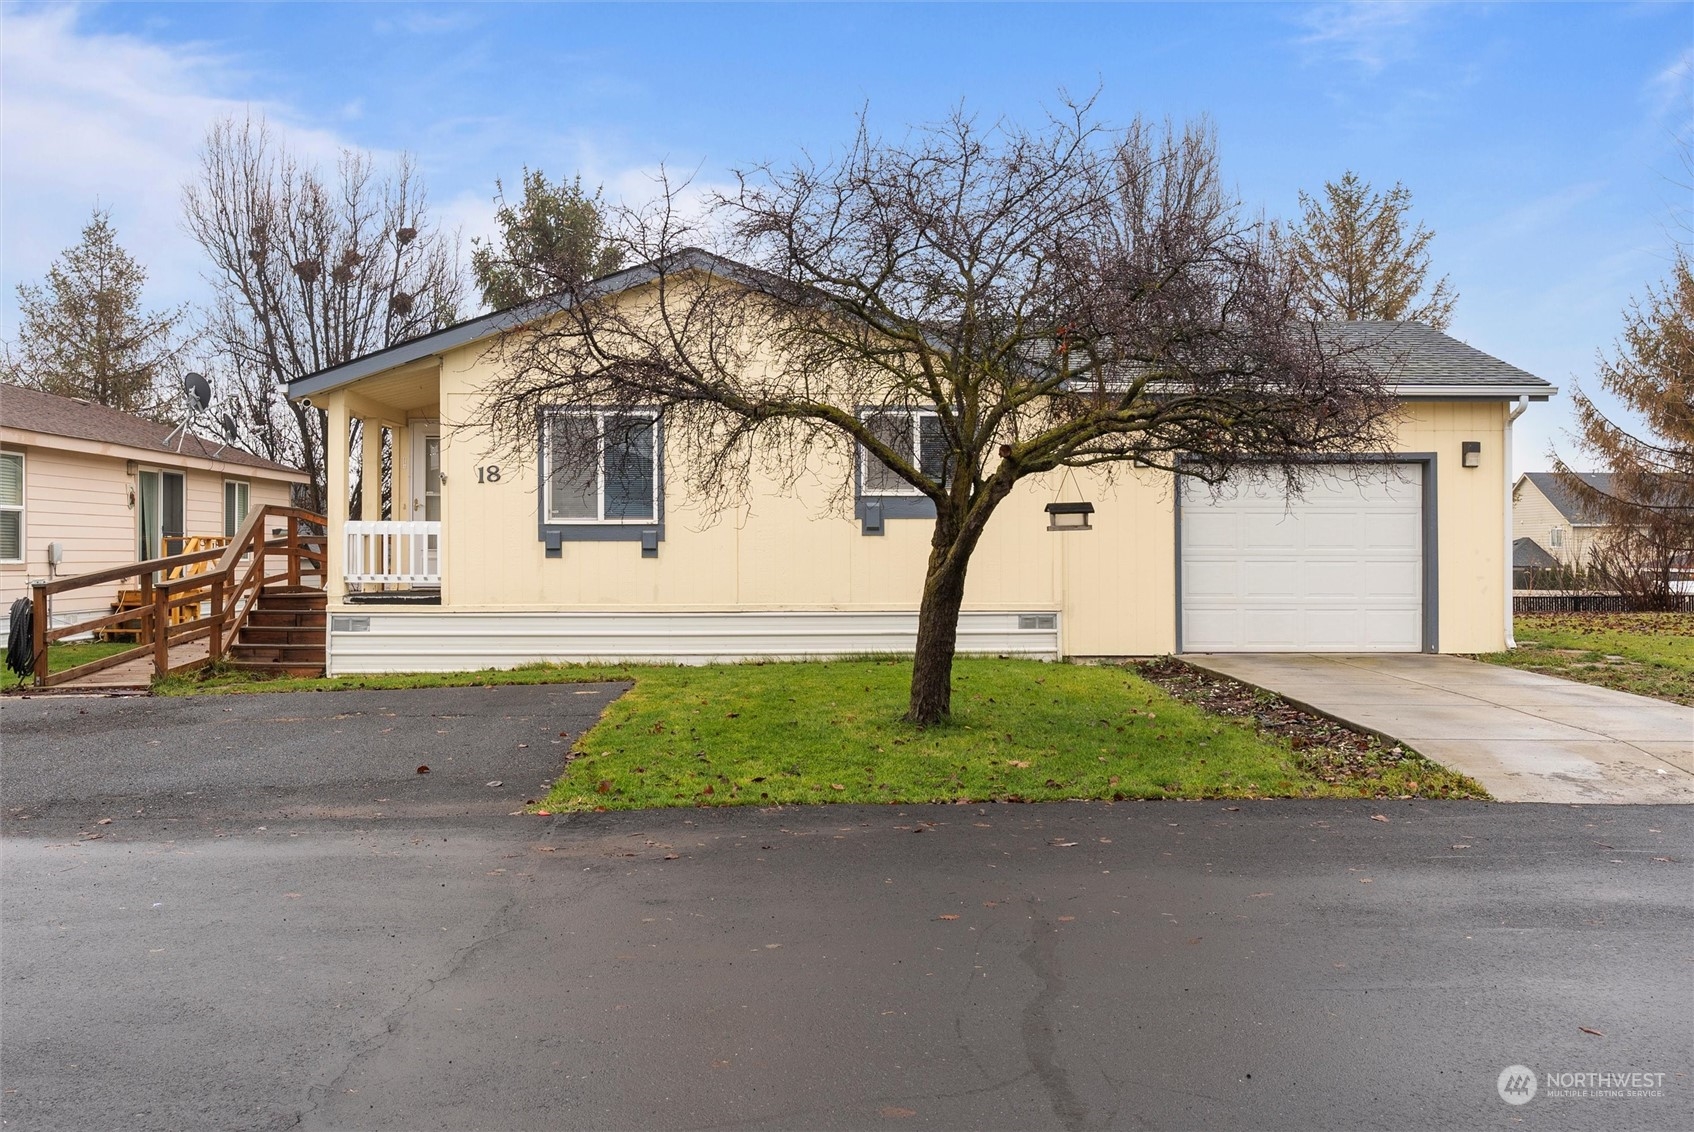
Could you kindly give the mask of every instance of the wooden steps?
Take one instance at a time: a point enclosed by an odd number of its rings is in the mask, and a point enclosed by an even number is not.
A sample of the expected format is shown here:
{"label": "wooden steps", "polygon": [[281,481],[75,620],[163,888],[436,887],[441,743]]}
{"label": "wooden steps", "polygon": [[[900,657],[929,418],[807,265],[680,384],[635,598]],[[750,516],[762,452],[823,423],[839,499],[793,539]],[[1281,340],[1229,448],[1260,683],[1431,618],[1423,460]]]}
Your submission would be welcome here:
{"label": "wooden steps", "polygon": [[322,590],[307,588],[265,587],[260,593],[258,600],[225,658],[229,666],[280,675],[299,676],[323,676],[326,664],[326,598]]}

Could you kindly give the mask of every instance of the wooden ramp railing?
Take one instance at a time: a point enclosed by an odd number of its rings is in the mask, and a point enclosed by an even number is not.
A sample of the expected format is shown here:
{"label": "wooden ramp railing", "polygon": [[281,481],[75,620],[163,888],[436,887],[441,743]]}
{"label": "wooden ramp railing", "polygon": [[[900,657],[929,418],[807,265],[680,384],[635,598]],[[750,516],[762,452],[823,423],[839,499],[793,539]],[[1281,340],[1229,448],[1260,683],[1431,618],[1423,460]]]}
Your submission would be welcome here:
{"label": "wooden ramp railing", "polygon": [[[266,506],[250,511],[239,532],[224,545],[51,581],[33,583],[34,685],[44,688],[68,684],[140,659],[150,658],[153,676],[190,670],[219,660],[240,632],[264,587],[271,583],[303,588],[309,578],[322,586],[326,562],[325,517],[290,507]],[[50,628],[51,599],[57,594],[137,578],[140,604],[68,625]],[[58,672],[51,672],[49,653],[54,642],[119,626],[133,627],[139,643],[133,648]],[[207,616],[185,615],[208,603]],[[282,534],[267,536],[265,531],[280,526]],[[171,649],[178,649],[178,661],[172,662]]]}

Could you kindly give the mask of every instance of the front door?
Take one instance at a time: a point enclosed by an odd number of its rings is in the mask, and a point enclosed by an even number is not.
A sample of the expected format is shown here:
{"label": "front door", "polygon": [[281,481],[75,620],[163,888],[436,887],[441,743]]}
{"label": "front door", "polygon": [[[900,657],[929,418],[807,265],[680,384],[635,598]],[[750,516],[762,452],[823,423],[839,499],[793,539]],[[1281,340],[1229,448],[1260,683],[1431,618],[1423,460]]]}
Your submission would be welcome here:
{"label": "front door", "polygon": [[[416,426],[416,439],[411,471],[411,517],[414,521],[441,522],[442,512],[441,441],[438,424],[431,422]],[[439,560],[440,540],[438,535],[429,536],[426,552],[426,567],[429,575],[439,575]]]}
{"label": "front door", "polygon": [[180,552],[185,532],[185,482],[183,474],[146,469],[138,472],[138,554],[141,559],[159,558]]}

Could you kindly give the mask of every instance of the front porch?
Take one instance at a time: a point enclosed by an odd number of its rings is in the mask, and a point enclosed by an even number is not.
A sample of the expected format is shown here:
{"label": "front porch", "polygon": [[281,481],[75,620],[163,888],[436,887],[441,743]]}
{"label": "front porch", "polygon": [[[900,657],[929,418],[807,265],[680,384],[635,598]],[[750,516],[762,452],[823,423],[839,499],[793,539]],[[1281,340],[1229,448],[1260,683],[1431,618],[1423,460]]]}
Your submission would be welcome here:
{"label": "front porch", "polygon": [[361,383],[358,390],[331,390],[318,403],[326,412],[329,554],[326,590],[329,604],[440,605],[443,586],[442,482],[439,369],[434,360]]}

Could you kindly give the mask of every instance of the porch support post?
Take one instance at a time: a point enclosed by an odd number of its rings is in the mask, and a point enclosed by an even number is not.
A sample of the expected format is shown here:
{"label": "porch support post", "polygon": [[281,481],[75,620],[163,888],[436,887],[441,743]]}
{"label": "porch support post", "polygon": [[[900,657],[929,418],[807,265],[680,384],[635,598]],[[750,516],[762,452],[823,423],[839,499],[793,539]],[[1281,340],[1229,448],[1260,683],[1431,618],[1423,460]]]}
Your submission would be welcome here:
{"label": "porch support post", "polygon": [[346,526],[350,508],[350,419],[343,392],[337,391],[327,395],[325,408],[327,415],[325,443],[327,491],[327,537],[324,586],[327,600],[332,606],[344,599],[345,585]]}
{"label": "porch support post", "polygon": [[383,519],[382,508],[381,462],[382,448],[382,422],[376,418],[364,417],[361,421],[361,469],[362,483],[361,492],[362,504],[361,519],[365,521],[379,521]]}

